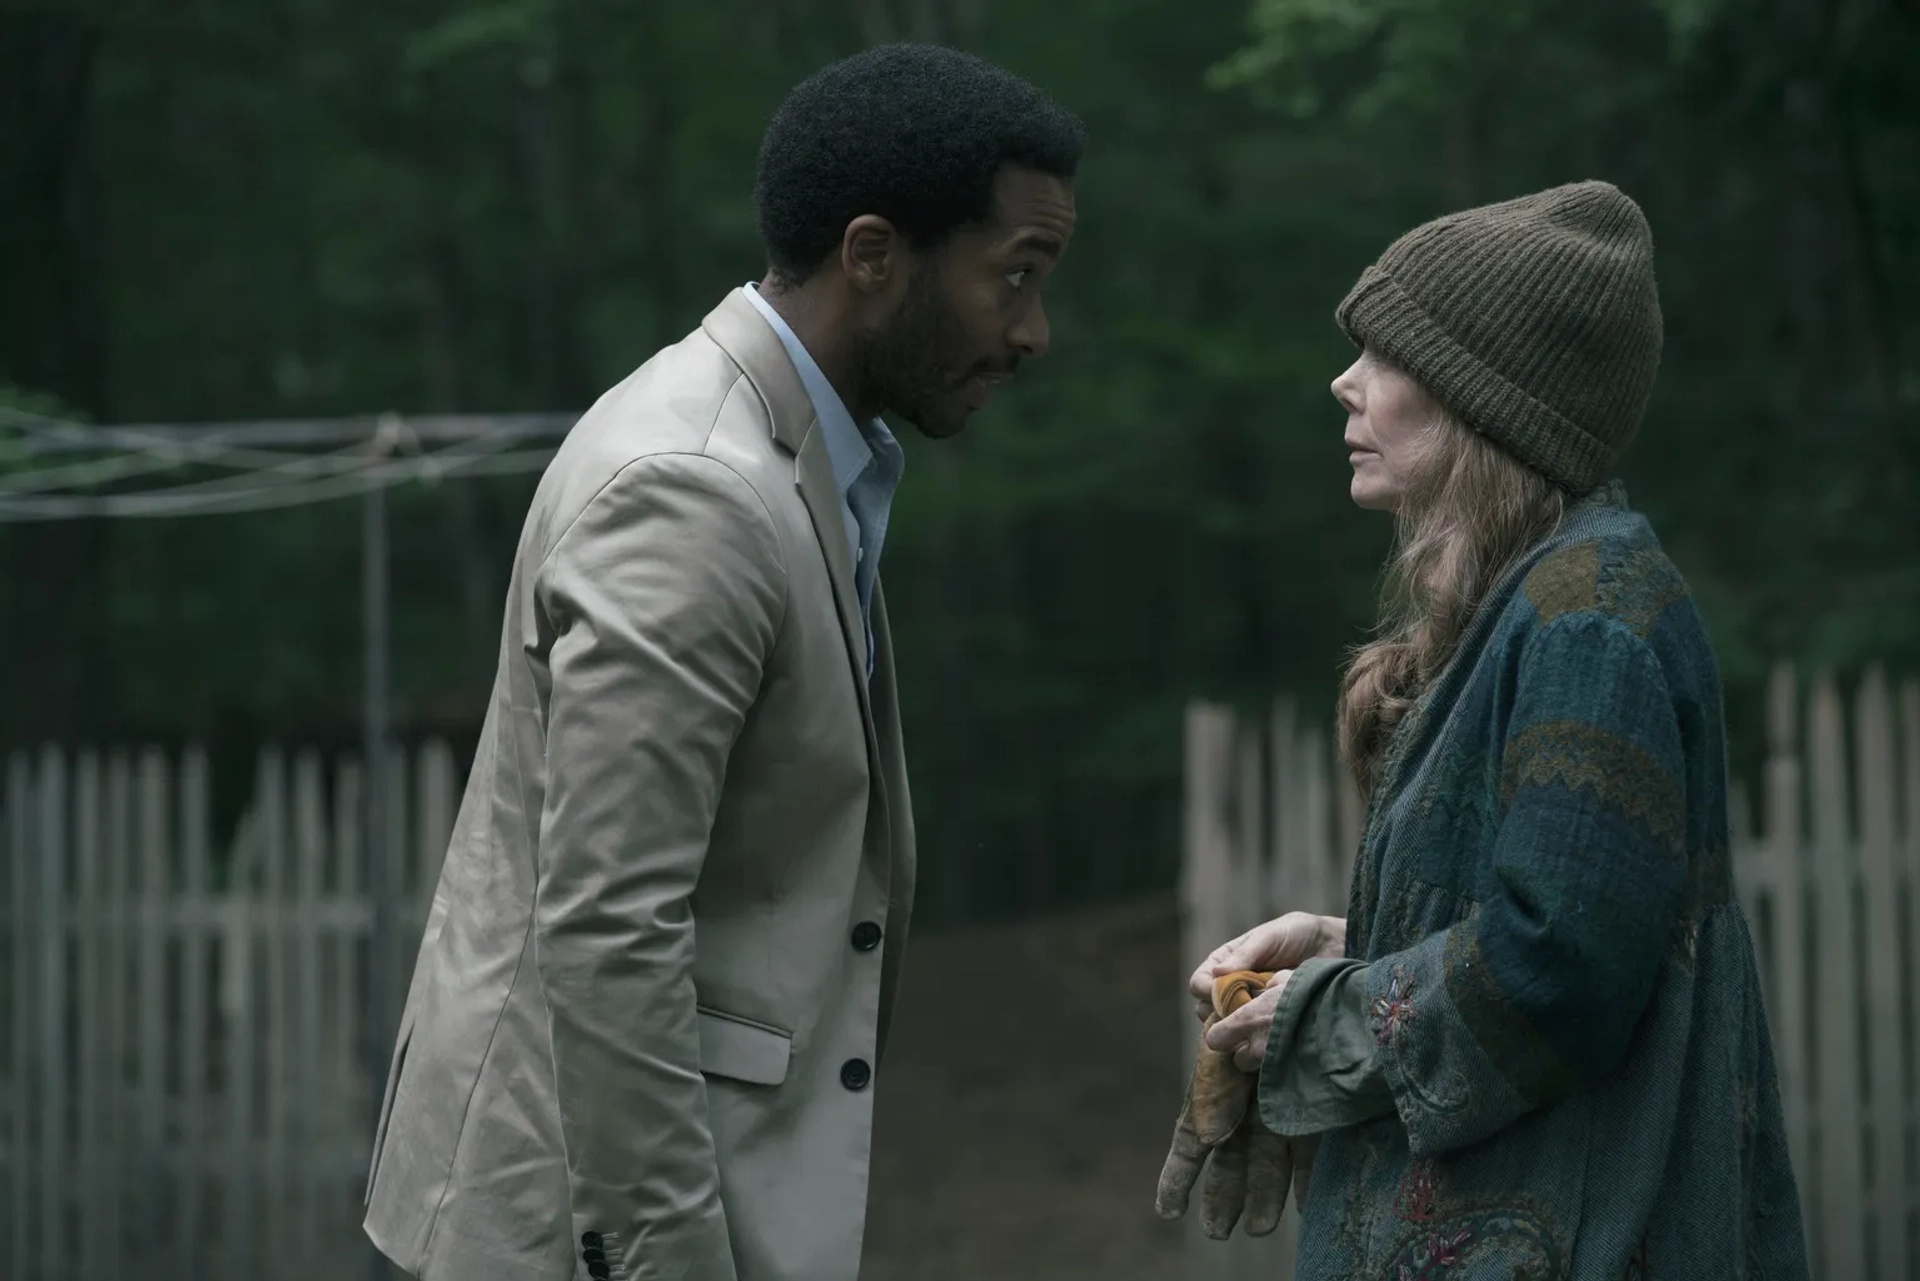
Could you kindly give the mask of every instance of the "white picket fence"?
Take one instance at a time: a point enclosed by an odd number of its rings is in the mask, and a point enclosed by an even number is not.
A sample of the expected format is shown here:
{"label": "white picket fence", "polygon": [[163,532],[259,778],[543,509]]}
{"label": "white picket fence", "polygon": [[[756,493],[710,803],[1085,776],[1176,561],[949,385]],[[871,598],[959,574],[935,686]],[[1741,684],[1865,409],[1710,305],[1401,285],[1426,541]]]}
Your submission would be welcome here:
{"label": "white picket fence", "polygon": [[211,847],[209,770],[203,753],[45,751],[8,758],[0,800],[1,1016],[0,1273],[10,1281],[62,1281],[83,1277],[327,1279],[376,1275],[358,1226],[374,1108],[367,1051],[388,1034],[368,1028],[370,981],[384,982],[394,1019],[457,804],[455,759],[444,743],[389,761],[387,838],[398,867],[392,974],[369,977],[371,920],[359,762],[268,749],[259,755],[253,796],[223,857]]}
{"label": "white picket fence", "polygon": [[[1920,1043],[1915,1026],[1920,981],[1920,682],[1907,682],[1895,694],[1882,672],[1870,672],[1854,693],[1850,718],[1834,681],[1821,677],[1803,691],[1790,669],[1775,671],[1768,706],[1769,751],[1757,831],[1742,786],[1733,787],[1733,862],[1736,891],[1756,935],[1791,1149],[1802,1197],[1815,1281],[1899,1281],[1920,1275]],[[1182,888],[1184,955],[1194,964],[1221,941],[1288,909],[1343,915],[1362,813],[1354,789],[1333,771],[1330,737],[1298,723],[1291,704],[1282,699],[1267,724],[1252,723],[1215,704],[1192,705],[1186,726],[1187,804]],[[1299,1220],[1290,1206],[1279,1232],[1262,1241],[1210,1242],[1191,1225],[1188,1276],[1209,1281],[1289,1281]],[[1194,1051],[1192,1006],[1181,996],[1184,1064]]]}

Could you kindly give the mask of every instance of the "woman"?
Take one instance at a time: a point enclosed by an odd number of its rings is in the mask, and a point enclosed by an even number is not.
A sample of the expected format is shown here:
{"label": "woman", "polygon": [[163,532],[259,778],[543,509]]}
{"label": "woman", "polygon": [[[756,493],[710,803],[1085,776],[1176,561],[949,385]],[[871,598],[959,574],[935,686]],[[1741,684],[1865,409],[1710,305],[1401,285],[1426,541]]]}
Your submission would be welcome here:
{"label": "woman", "polygon": [[1721,693],[1713,652],[1684,582],[1609,474],[1643,417],[1663,339],[1648,227],[1637,205],[1610,185],[1591,181],[1449,216],[1407,233],[1365,272],[1336,315],[1363,354],[1332,386],[1347,415],[1354,501],[1395,515],[1398,532],[1377,639],[1357,650],[1343,679],[1337,720],[1341,750],[1369,805],[1345,920],[1289,914],[1221,947],[1193,975],[1193,995],[1205,1000],[1217,974],[1280,970],[1260,997],[1210,1029],[1206,1042],[1258,1075],[1258,1117],[1277,1135],[1320,1138],[1304,1207],[1300,1278],[1805,1278],[1808,1269],[1750,936],[1730,888]]}

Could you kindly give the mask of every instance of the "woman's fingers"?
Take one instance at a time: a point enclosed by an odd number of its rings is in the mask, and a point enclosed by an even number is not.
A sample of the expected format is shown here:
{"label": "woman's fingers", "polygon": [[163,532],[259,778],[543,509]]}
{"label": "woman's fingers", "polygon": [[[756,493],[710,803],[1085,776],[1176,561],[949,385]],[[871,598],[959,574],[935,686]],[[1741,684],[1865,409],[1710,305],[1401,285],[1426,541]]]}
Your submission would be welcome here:
{"label": "woman's fingers", "polygon": [[1315,955],[1338,955],[1344,948],[1344,921],[1293,911],[1256,927],[1215,949],[1189,978],[1189,991],[1196,1001],[1204,1003],[1211,1000],[1213,980],[1222,974],[1245,970],[1291,970]]}
{"label": "woman's fingers", "polygon": [[1213,1025],[1206,1033],[1205,1038],[1208,1048],[1218,1053],[1230,1053],[1238,1050],[1251,1033],[1252,1022],[1245,1016],[1253,1006],[1249,1005]]}
{"label": "woman's fingers", "polygon": [[1190,993],[1198,1000],[1211,1000],[1213,979],[1218,975],[1249,967],[1243,962],[1252,949],[1251,941],[1256,931],[1250,931],[1214,949],[1194,972],[1189,981]]}
{"label": "woman's fingers", "polygon": [[1319,949],[1321,935],[1320,918],[1302,912],[1291,912],[1266,923],[1243,935],[1232,943],[1234,968],[1263,970],[1295,967]]}
{"label": "woman's fingers", "polygon": [[1190,993],[1198,1000],[1210,1000],[1213,981],[1218,975],[1245,969],[1259,968],[1258,957],[1264,946],[1263,935],[1274,922],[1241,935],[1215,949],[1192,974],[1189,981]]}
{"label": "woman's fingers", "polygon": [[1250,1072],[1258,1071],[1264,1061],[1271,1024],[1284,988],[1284,982],[1270,987],[1231,1015],[1215,1024],[1206,1035],[1207,1046],[1216,1052],[1233,1054],[1235,1064],[1240,1070]]}

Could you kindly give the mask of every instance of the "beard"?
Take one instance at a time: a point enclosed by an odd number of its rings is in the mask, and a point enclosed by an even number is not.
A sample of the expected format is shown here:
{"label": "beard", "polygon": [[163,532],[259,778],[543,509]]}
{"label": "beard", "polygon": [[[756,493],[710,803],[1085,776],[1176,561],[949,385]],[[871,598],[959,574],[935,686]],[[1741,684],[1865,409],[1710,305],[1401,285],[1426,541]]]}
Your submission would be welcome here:
{"label": "beard", "polygon": [[933,264],[916,264],[900,307],[890,323],[869,336],[862,354],[863,385],[871,389],[883,410],[898,414],[928,438],[939,439],[957,435],[965,427],[968,408],[963,397],[964,382],[973,373],[981,371],[954,357],[965,349],[965,335],[940,287]]}

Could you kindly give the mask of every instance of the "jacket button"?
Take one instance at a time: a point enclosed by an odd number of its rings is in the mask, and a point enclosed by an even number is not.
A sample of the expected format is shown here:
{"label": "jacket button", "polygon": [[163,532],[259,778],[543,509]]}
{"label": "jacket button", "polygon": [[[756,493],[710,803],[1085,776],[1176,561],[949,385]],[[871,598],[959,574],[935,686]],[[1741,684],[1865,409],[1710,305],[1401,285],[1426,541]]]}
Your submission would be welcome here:
{"label": "jacket button", "polygon": [[844,1087],[852,1092],[864,1089],[871,1082],[872,1074],[870,1066],[862,1059],[850,1059],[843,1064],[840,1073],[840,1079]]}
{"label": "jacket button", "polygon": [[883,931],[877,923],[870,921],[862,921],[852,930],[851,941],[852,945],[857,951],[868,952],[876,948],[882,940]]}

